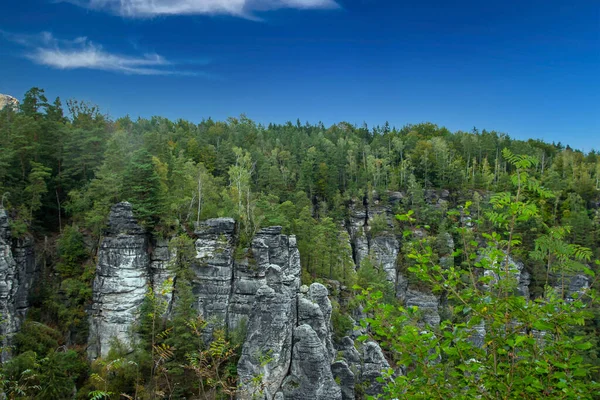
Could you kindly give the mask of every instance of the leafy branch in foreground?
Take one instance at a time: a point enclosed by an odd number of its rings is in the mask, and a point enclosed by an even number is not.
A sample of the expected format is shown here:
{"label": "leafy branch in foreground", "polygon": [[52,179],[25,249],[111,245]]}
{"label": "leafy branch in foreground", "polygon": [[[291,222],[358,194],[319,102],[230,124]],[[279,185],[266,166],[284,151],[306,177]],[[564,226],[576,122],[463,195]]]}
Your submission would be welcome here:
{"label": "leafy branch in foreground", "polygon": [[[588,309],[599,300],[590,288],[566,297],[564,290],[558,291],[548,284],[544,296],[531,301],[516,292],[519,272],[511,258],[511,250],[521,243],[514,231],[519,223],[525,223],[539,214],[534,196],[545,197],[549,194],[529,179],[527,169],[536,163],[534,159],[505,153],[505,157],[518,169],[512,177],[516,194],[505,192],[492,197],[493,212],[487,213],[488,220],[502,231],[481,234],[487,245],[478,251],[476,246],[466,246],[460,251],[468,262],[466,268],[444,267],[435,262],[434,252],[425,239],[418,239],[408,255],[414,262],[409,271],[431,286],[434,293],[444,293],[448,300],[449,316],[437,326],[427,326],[419,321],[417,307],[397,307],[381,302],[382,294],[368,289],[362,291],[359,298],[366,303],[366,311],[371,317],[366,320],[372,335],[396,355],[397,371],[388,370],[385,398],[404,397],[418,399],[466,398],[497,399],[521,398],[592,399],[600,389],[600,384],[592,379],[595,369],[588,361],[593,350],[592,340],[584,334],[583,327],[592,316]],[[564,244],[561,240],[567,228],[553,228],[536,242],[536,257],[547,260],[550,269],[553,262],[566,274],[573,272],[563,268],[591,260],[591,251],[580,246]],[[409,227],[405,236],[410,236],[415,227],[413,213],[409,212],[396,217]],[[580,270],[593,278],[595,272],[583,266]],[[470,229],[460,229],[459,233],[465,237]]]}

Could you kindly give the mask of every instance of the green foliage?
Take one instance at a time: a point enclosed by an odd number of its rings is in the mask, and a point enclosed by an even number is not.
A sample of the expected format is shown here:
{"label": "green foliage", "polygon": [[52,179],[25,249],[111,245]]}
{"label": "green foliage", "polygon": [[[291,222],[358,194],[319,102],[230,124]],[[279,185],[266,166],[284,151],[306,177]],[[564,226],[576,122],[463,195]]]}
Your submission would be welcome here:
{"label": "green foliage", "polygon": [[87,259],[89,257],[89,253],[85,246],[84,238],[76,226],[66,226],[57,243],[57,253],[59,260],[56,266],[56,270],[60,273],[62,278],[67,278],[81,275],[82,265]]}
{"label": "green foliage", "polygon": [[[224,396],[230,381],[198,376],[185,356],[209,351],[189,322],[196,318],[190,281],[193,258],[192,224],[216,216],[236,217],[240,231],[239,254],[250,244],[253,236],[262,226],[281,225],[285,234],[296,234],[304,283],[327,279],[340,281],[344,287],[358,284],[383,293],[377,305],[392,304],[395,311],[382,328],[391,329],[394,318],[402,318],[402,352],[387,351],[402,358],[417,353],[424,364],[413,360],[415,387],[440,390],[445,397],[450,397],[440,377],[467,391],[456,396],[502,397],[502,386],[484,394],[478,388],[484,378],[499,386],[499,375],[490,375],[489,370],[473,372],[476,365],[489,365],[488,353],[513,366],[507,355],[465,347],[464,351],[482,364],[458,362],[452,349],[466,345],[469,331],[479,318],[494,327],[488,335],[509,353],[518,334],[500,318],[506,310],[517,327],[529,327],[527,318],[548,319],[553,330],[561,322],[566,328],[555,341],[560,348],[531,342],[531,336],[518,344],[516,364],[531,376],[518,375],[525,383],[545,376],[548,382],[563,373],[565,398],[581,388],[580,367],[588,362],[598,364],[598,344],[588,338],[599,333],[598,306],[587,297],[574,299],[567,284],[572,274],[597,274],[598,267],[591,261],[600,254],[600,215],[595,208],[600,187],[600,156],[537,140],[516,140],[495,131],[450,132],[429,122],[401,127],[354,125],[344,122],[330,126],[294,123],[259,125],[243,116],[222,121],[204,120],[199,123],[156,117],[132,121],[128,116],[113,121],[94,105],[70,100],[64,113],[60,99],[48,101],[42,89],[34,88],[27,92],[19,110],[0,109],[0,191],[2,206],[8,211],[13,238],[37,237],[44,269],[27,323],[16,338],[17,352],[37,352],[30,364],[39,364],[61,345],[71,349],[87,341],[86,308],[90,303],[95,255],[111,205],[121,200],[132,201],[138,220],[154,235],[173,239],[171,249],[176,255],[170,268],[176,273],[171,294],[153,293],[145,303],[141,317],[140,340],[132,354],[122,347],[120,353],[94,364],[95,378],[88,381],[78,398],[120,398],[122,394],[136,398],[191,398],[202,390]],[[376,203],[401,215],[402,248],[397,267],[413,288],[438,290],[446,306],[443,318],[450,322],[429,338],[418,325],[419,310],[398,310],[392,286],[373,257],[362,261],[356,273],[347,229],[358,204],[364,203],[372,216]],[[36,368],[13,374],[4,387],[8,397],[34,396],[45,387]],[[517,300],[511,260],[522,260],[532,277],[531,299]],[[381,214],[368,220],[367,239],[397,233]],[[346,298],[332,316],[337,335],[349,328],[345,309],[359,301]],[[548,352],[548,359],[528,369],[519,364],[533,351]],[[574,319],[582,309],[596,314],[595,320],[585,317],[582,328],[566,316],[571,310]],[[220,377],[234,377],[234,355],[219,368]],[[172,321],[164,320],[165,299],[173,295]],[[475,318],[476,300],[495,311]],[[514,390],[522,383],[497,365]],[[547,374],[544,362],[565,363],[559,357],[568,357],[569,371],[553,363]],[[577,346],[584,346],[593,343],[580,364]],[[230,331],[223,339],[235,348],[239,342]],[[55,370],[58,388],[67,386],[64,375]],[[539,395],[532,382],[523,397]],[[443,342],[448,331],[457,334],[447,347]],[[470,304],[461,306],[451,288]],[[448,287],[433,279],[442,275],[448,280]],[[382,341],[392,347],[396,342],[381,335]],[[455,238],[455,250],[448,247],[449,236]],[[392,195],[402,200],[391,205]],[[439,194],[449,188],[448,197]],[[584,299],[585,309],[577,308]]]}
{"label": "green foliage", "polygon": [[33,351],[24,352],[2,366],[2,384],[4,392],[12,399],[20,398],[49,400],[67,398],[71,397],[78,380],[87,373],[87,363],[74,351],[52,351],[44,357],[40,357]]}
{"label": "green foliage", "polygon": [[153,161],[152,155],[145,149],[141,149],[134,152],[124,173],[123,180],[123,190],[126,200],[133,204],[135,214],[141,224],[151,227],[157,222],[158,218],[162,211],[163,201],[161,197],[160,178]]}
{"label": "green foliage", "polygon": [[369,222],[369,226],[370,228],[368,233],[371,237],[375,237],[384,232],[391,230],[388,224],[388,222],[385,214],[376,214]]}
{"label": "green foliage", "polygon": [[[547,197],[547,193],[530,182],[526,169],[537,164],[534,158],[523,156],[514,156],[505,150],[504,156],[517,168],[512,180],[517,194],[508,193],[492,196],[491,203],[497,211],[488,213],[488,219],[502,232],[483,233],[487,246],[478,254],[468,254],[466,268],[445,268],[436,263],[433,251],[424,238],[407,256],[415,261],[409,270],[431,285],[434,292],[446,293],[451,313],[439,326],[422,328],[419,324],[418,309],[397,307],[381,302],[383,293],[369,289],[363,290],[360,298],[367,302],[366,310],[374,316],[362,322],[397,357],[396,361],[405,373],[398,377],[391,370],[387,377],[386,396],[418,398],[591,398],[600,390],[600,383],[592,379],[598,368],[588,363],[594,344],[580,329],[592,317],[587,309],[598,301],[594,291],[588,290],[573,299],[567,299],[564,292],[557,294],[549,285],[543,298],[531,300],[515,294],[516,276],[508,261],[512,250],[520,244],[515,234],[518,225],[536,217],[538,209],[533,197],[527,198],[523,193],[526,188],[534,188],[533,192],[542,199]],[[589,260],[590,250],[562,243],[568,228],[551,228],[548,234],[537,239],[534,257],[555,261],[562,267],[573,262]],[[411,212],[398,217],[402,222],[415,223]],[[587,267],[584,272],[593,276],[593,271]]]}
{"label": "green foliage", "polygon": [[363,288],[371,288],[371,289],[382,293],[384,301],[388,303],[393,303],[395,300],[395,289],[393,284],[387,279],[387,275],[381,266],[376,265],[371,258],[366,258],[361,261],[360,268],[357,270],[356,285]]}
{"label": "green foliage", "polygon": [[333,337],[334,341],[338,342],[345,336],[351,334],[354,328],[354,324],[348,314],[348,310],[342,310],[339,303],[335,301],[332,301],[332,306],[331,322],[333,329]]}
{"label": "green foliage", "polygon": [[62,338],[60,332],[48,326],[38,322],[32,321],[25,321],[19,333],[16,334],[14,341],[16,349],[18,353],[33,352],[42,355],[46,354],[52,350],[58,348]]}

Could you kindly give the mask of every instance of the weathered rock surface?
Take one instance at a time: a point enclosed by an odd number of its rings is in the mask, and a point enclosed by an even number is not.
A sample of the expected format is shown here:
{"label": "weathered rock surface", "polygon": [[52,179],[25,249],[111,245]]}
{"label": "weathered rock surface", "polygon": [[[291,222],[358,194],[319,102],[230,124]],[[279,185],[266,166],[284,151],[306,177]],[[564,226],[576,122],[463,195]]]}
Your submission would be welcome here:
{"label": "weathered rock surface", "polygon": [[361,352],[362,360],[362,364],[360,380],[365,386],[365,392],[367,395],[374,396],[383,392],[384,383],[378,382],[377,379],[382,376],[382,372],[390,368],[389,364],[385,358],[379,344],[373,341],[369,341],[362,345]]}
{"label": "weathered rock surface", "polygon": [[10,347],[14,334],[19,330],[29,308],[29,295],[38,273],[35,257],[33,238],[27,237],[23,239],[14,240],[11,235],[8,216],[4,208],[0,208],[0,328],[1,345],[6,349],[0,353],[0,360],[4,361],[10,358]]}
{"label": "weathered rock surface", "polygon": [[[224,326],[227,320],[227,314],[232,283],[234,260],[233,261],[234,244],[235,222],[232,218],[218,218],[205,221],[198,226],[195,233],[198,237],[195,244],[197,254],[196,261],[192,267],[193,271],[192,290],[197,300],[196,305],[199,315],[209,322],[209,327]],[[206,339],[210,339],[212,329],[208,329]]]}
{"label": "weathered rock surface", "polygon": [[350,237],[351,244],[353,251],[353,257],[357,268],[359,268],[362,260],[369,256],[369,244],[367,238],[366,232],[369,215],[365,205],[359,205],[355,204],[350,210],[350,216],[346,224],[347,229]]}
{"label": "weathered rock surface", "polygon": [[335,351],[331,340],[332,336],[331,318],[332,306],[328,296],[328,291],[326,287],[319,283],[313,283],[310,287],[307,295],[300,295],[298,303],[298,325],[307,324],[313,329],[321,341],[327,353],[329,363],[333,362],[335,355]]}
{"label": "weathered rock surface", "polygon": [[551,285],[556,293],[562,296],[569,301],[571,301],[581,296],[584,292],[588,290],[590,286],[590,281],[589,277],[582,273],[565,273],[565,275],[551,274],[551,278],[553,282]]}
{"label": "weathered rock surface", "polygon": [[229,301],[228,324],[231,330],[236,328],[250,317],[257,292],[266,282],[265,278],[267,269],[272,265],[280,267],[284,276],[284,280],[289,287],[299,288],[300,279],[300,257],[297,247],[295,236],[281,235],[281,227],[271,227],[263,229],[256,234],[252,241],[250,250],[246,252],[247,256],[242,260],[235,263],[231,296]]}
{"label": "weathered rock surface", "polygon": [[387,234],[385,235],[377,236],[371,240],[370,247],[370,252],[373,258],[383,269],[386,273],[388,281],[395,283],[397,278],[396,262],[400,249],[400,244],[394,235]]}
{"label": "weathered rock surface", "polygon": [[346,361],[342,360],[341,361],[337,361],[331,365],[331,370],[334,378],[339,384],[341,391],[342,396],[342,400],[355,400],[355,374],[351,370],[349,366]]}
{"label": "weathered rock surface", "polygon": [[[191,283],[198,313],[209,322],[209,327],[219,324],[230,330],[238,328],[244,322],[247,332],[237,370],[240,387],[237,393],[238,399],[353,399],[355,382],[364,382],[379,375],[388,365],[379,347],[372,342],[359,352],[350,338],[341,343],[347,347],[340,352],[345,358],[332,364],[336,358],[336,350],[332,342],[331,303],[327,287],[318,283],[300,288],[300,257],[294,236],[283,235],[281,227],[264,228],[256,234],[249,249],[240,251],[236,260],[236,241],[235,220],[228,218],[218,218],[203,222],[196,227],[196,258],[190,267],[193,271]],[[90,317],[89,356],[93,358],[106,355],[114,338],[129,346],[132,342],[134,324],[148,288],[152,287],[158,292],[163,285],[178,280],[169,267],[171,257],[168,240],[150,237],[135,221],[131,205],[125,202],[114,205],[109,216],[109,227],[100,247],[96,277],[93,284],[93,304]],[[166,292],[166,300],[171,306],[178,301]],[[381,387],[373,386],[370,393],[376,393]],[[209,328],[206,340],[211,340]]]}
{"label": "weathered rock surface", "polygon": [[439,307],[439,301],[438,297],[430,293],[426,293],[418,290],[409,289],[406,291],[405,304],[408,307],[417,306],[421,315],[421,319],[425,324],[433,327],[438,326],[440,322]]}
{"label": "weathered rock surface", "polygon": [[[17,272],[17,267],[12,253],[11,244],[12,240],[8,221],[8,217],[4,209],[0,207],[0,313],[2,317],[0,321],[0,333],[2,340],[2,347],[7,348],[10,344],[12,337],[18,328],[18,320],[16,310],[16,294],[18,287],[18,282],[16,278]],[[2,351],[0,358],[3,361],[9,357],[9,353]]]}
{"label": "weathered rock surface", "polygon": [[325,400],[342,400],[342,393],[340,388],[335,381],[331,369],[331,362],[328,358],[327,351],[317,334],[309,325],[303,324],[296,328],[294,332],[294,344],[290,375],[286,377],[283,387],[284,398],[291,400],[302,400],[306,399]]}
{"label": "weathered rock surface", "polygon": [[[294,237],[281,236],[281,228],[274,227],[259,231],[252,243],[250,259],[254,261],[254,275],[248,275],[247,264],[243,264],[244,281],[250,283],[244,286],[251,289],[264,276],[264,282],[253,297],[254,301],[249,317],[247,336],[238,365],[238,376],[241,387],[237,395],[239,399],[263,398],[268,399],[342,399],[342,391],[334,379],[331,366],[335,356],[335,351],[332,341],[331,314],[332,308],[325,285],[317,283],[300,288],[300,272],[299,255]],[[344,371],[338,368],[350,390],[355,387],[347,382],[353,377],[351,370]]]}
{"label": "weathered rock surface", "polygon": [[152,288],[155,294],[161,295],[166,303],[166,312],[168,315],[172,311],[173,301],[173,291],[171,290],[175,276],[175,275],[170,269],[171,256],[169,249],[169,241],[164,238],[152,238],[150,242],[151,243],[150,264],[150,276]]}
{"label": "weathered rock surface", "polygon": [[[394,234],[391,233],[393,226],[392,220],[393,218],[392,211],[390,206],[374,205],[369,205],[365,199],[362,205],[355,204],[350,210],[350,216],[346,223],[346,227],[350,236],[351,245],[353,250],[354,261],[358,269],[365,258],[370,257],[372,261],[380,265],[386,273],[389,281],[396,283],[396,261],[400,248],[400,244]],[[373,234],[370,225],[375,217],[381,215],[383,215],[387,223],[388,230]]]}
{"label": "weathered rock surface", "polygon": [[[517,282],[516,291],[518,294],[528,299],[530,298],[529,288],[530,280],[530,275],[525,269],[524,264],[515,260],[510,256],[500,262],[500,268],[506,268],[506,264],[508,261],[508,272],[513,275]],[[499,274],[491,268],[484,271],[484,275],[492,278],[488,286],[492,286],[496,284],[500,278]]]}
{"label": "weathered rock surface", "polygon": [[[357,348],[354,341],[349,337],[344,337],[338,345],[338,355],[347,366],[340,365],[340,361],[336,361],[331,367],[335,377],[340,381],[344,400],[350,395],[349,387],[350,377],[348,372],[352,373],[352,378],[356,384],[359,384],[365,388],[365,393],[369,395],[375,396],[382,393],[383,385],[382,383],[377,382],[377,378],[381,377],[384,371],[389,368],[389,364],[385,358],[380,347],[375,341],[371,341],[361,344]],[[346,367],[349,371],[345,371]]]}
{"label": "weathered rock surface", "polygon": [[[251,254],[251,261],[243,265],[239,275],[235,275],[233,288],[236,298],[231,307],[238,315],[243,315],[248,304],[252,304],[248,317],[247,334],[238,365],[238,377],[241,387],[238,395],[238,399],[251,399],[261,392],[268,400],[273,399],[288,374],[292,358],[293,332],[296,325],[298,312],[298,294],[300,287],[300,260],[295,237],[281,234],[281,227],[271,227],[259,231],[252,241]],[[263,283],[253,295],[251,289]],[[260,377],[260,383],[252,382],[255,377]]]}
{"label": "weathered rock surface", "polygon": [[349,365],[353,367],[359,367],[355,372],[360,371],[360,367],[362,363],[361,355],[358,351],[355,346],[354,340],[346,335],[341,341],[338,346],[338,350],[343,359],[346,360]]}
{"label": "weathered rock surface", "polygon": [[100,246],[96,276],[93,283],[93,303],[91,311],[88,354],[92,359],[101,356],[107,355],[114,337],[126,345],[130,345],[132,338],[131,329],[136,319],[139,308],[143,301],[150,281],[150,274],[149,241],[144,229],[137,224],[134,218],[131,203],[121,202],[112,207],[109,219],[109,229]]}
{"label": "weathered rock surface", "polygon": [[[252,399],[261,393],[269,400],[275,396],[288,373],[292,357],[292,338],[297,316],[296,295],[297,288],[284,284],[284,276],[283,271],[278,265],[273,265],[268,268],[266,275],[267,282],[256,293],[253,311],[248,324],[248,330],[237,369],[240,388],[238,395],[238,399]],[[254,381],[258,376],[260,383]]]}

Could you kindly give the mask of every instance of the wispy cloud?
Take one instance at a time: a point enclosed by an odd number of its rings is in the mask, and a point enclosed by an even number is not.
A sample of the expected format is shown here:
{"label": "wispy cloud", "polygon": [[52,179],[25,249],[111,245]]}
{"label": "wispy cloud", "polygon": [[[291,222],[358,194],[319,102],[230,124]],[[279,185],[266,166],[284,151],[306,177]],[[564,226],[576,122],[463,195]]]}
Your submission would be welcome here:
{"label": "wispy cloud", "polygon": [[136,18],[145,18],[157,16],[182,15],[197,15],[201,14],[216,15],[220,14],[251,18],[254,11],[265,11],[285,8],[300,9],[317,9],[338,8],[339,6],[335,0],[65,0],[86,8],[108,11],[125,17]]}
{"label": "wispy cloud", "polygon": [[197,75],[197,73],[177,70],[176,64],[155,53],[148,53],[133,56],[107,52],[101,45],[97,45],[86,37],[79,37],[72,40],[58,39],[48,32],[44,32],[35,35],[17,34],[1,31],[0,32],[5,38],[26,48],[25,56],[35,63],[58,69],[89,69],[109,71],[128,74],[145,75]]}

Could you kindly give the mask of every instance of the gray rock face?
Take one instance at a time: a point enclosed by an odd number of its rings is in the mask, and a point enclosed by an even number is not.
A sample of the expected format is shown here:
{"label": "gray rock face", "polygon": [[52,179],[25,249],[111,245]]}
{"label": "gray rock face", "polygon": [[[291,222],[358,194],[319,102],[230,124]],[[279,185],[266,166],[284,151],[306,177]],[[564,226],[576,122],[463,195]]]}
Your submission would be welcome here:
{"label": "gray rock face", "polygon": [[[518,294],[528,299],[530,298],[529,287],[530,281],[530,277],[529,273],[525,269],[524,264],[515,260],[510,256],[508,258],[501,261],[501,268],[505,268],[507,261],[508,263],[508,269],[509,273],[513,275],[517,282],[516,290]],[[501,277],[493,270],[489,269],[484,271],[484,275],[492,278],[488,286],[492,286],[496,284]]]}
{"label": "gray rock face", "polygon": [[583,274],[575,274],[571,273],[564,276],[553,276],[554,283],[552,286],[557,293],[562,294],[569,302],[580,296],[590,287],[590,281],[589,277]]}
{"label": "gray rock face", "polygon": [[313,283],[310,287],[307,295],[301,295],[298,301],[298,325],[307,324],[314,330],[326,350],[329,362],[333,362],[335,355],[335,351],[331,339],[332,335],[331,318],[332,306],[328,296],[328,291],[326,287],[319,283]]}
{"label": "gray rock face", "polygon": [[273,265],[281,268],[285,284],[290,287],[298,288],[300,281],[300,256],[297,248],[295,236],[281,235],[281,227],[272,227],[263,229],[257,233],[253,239],[249,253],[245,259],[235,263],[231,296],[229,301],[228,324],[231,330],[237,328],[243,321],[247,321],[251,314],[257,291],[266,283],[266,270]]}
{"label": "gray rock face", "polygon": [[291,400],[302,400],[306,399],[325,400],[342,400],[342,395],[341,390],[335,381],[332,374],[330,361],[327,356],[327,352],[320,339],[313,329],[309,325],[303,324],[296,328],[294,332],[294,344],[291,368],[291,373],[285,380],[283,387],[284,398]]}
{"label": "gray rock face", "polygon": [[12,252],[11,245],[12,238],[11,238],[7,215],[4,209],[0,207],[0,313],[2,317],[0,321],[0,333],[2,340],[2,345],[7,351],[3,351],[0,355],[0,360],[4,361],[9,358],[8,346],[10,345],[12,337],[18,328],[18,320],[16,310],[16,293],[18,289],[17,268]]}
{"label": "gray rock face", "polygon": [[439,313],[439,301],[438,297],[430,293],[429,294],[418,290],[408,289],[406,293],[405,304],[408,307],[417,306],[421,314],[422,321],[427,325],[434,327],[439,325],[441,319]]}
{"label": "gray rock face", "polygon": [[[248,324],[248,330],[238,365],[238,379],[240,383],[238,398],[244,400],[249,400],[260,394],[270,400],[275,396],[288,373],[292,356],[292,336],[297,316],[296,303],[296,295],[297,287],[286,285],[283,271],[278,265],[273,265],[268,268],[266,275],[267,282],[256,293],[253,311]],[[252,380],[260,376],[260,384]]]}
{"label": "gray rock face", "polygon": [[361,263],[369,254],[369,244],[367,238],[366,232],[369,215],[367,209],[363,206],[356,205],[350,209],[350,217],[347,223],[346,227],[349,233],[351,243],[353,251],[354,260],[357,268],[359,268]]}
{"label": "gray rock face", "polygon": [[[256,398],[275,399],[342,399],[341,389],[334,380],[331,367],[335,354],[335,350],[331,341],[331,316],[332,308],[326,287],[317,283],[300,288],[300,273],[299,254],[296,247],[295,237],[282,235],[280,227],[262,229],[253,239],[249,260],[242,264],[242,269],[236,264],[236,273],[243,272],[234,278],[234,293],[238,300],[230,304],[231,309],[241,310],[242,300],[254,300],[249,316],[247,336],[238,365],[238,377],[241,386],[236,396],[243,400]],[[241,296],[240,282],[248,292],[260,282],[264,282],[253,295]]]}
{"label": "gray rock face", "polygon": [[377,381],[378,378],[382,376],[382,372],[390,368],[389,364],[385,358],[379,344],[373,341],[370,341],[362,345],[361,351],[362,353],[362,357],[361,382],[366,384],[365,392],[367,395],[374,396],[382,393],[384,384]]}
{"label": "gray rock face", "polygon": [[383,383],[378,382],[377,379],[382,376],[382,372],[390,368],[389,364],[385,358],[379,344],[373,341],[369,341],[363,345],[361,349],[362,351],[363,364],[361,374],[361,381],[369,383],[371,384],[365,389],[365,393],[369,395],[376,395],[382,393]]}
{"label": "gray rock face", "polygon": [[174,278],[175,278],[174,273],[169,268],[169,264],[171,260],[171,256],[169,249],[169,240],[162,238],[152,238],[151,243],[152,250],[150,254],[150,275],[153,292],[158,294],[164,291],[163,298],[167,305],[166,313],[169,314],[172,308],[173,302],[173,291],[168,289],[172,287]]}
{"label": "gray rock face", "polygon": [[[192,266],[194,273],[194,277],[192,281],[192,290],[197,300],[198,313],[213,327],[217,325],[225,326],[227,319],[227,314],[232,283],[234,261],[233,258],[235,222],[232,218],[219,218],[206,221],[200,224],[195,233],[198,237],[195,243],[196,251],[196,263]],[[211,333],[209,329],[207,333],[209,340]]]}
{"label": "gray rock face", "polygon": [[99,250],[96,274],[93,284],[93,302],[90,319],[90,329],[88,354],[91,359],[107,355],[114,337],[126,345],[130,345],[132,338],[131,329],[136,319],[137,313],[145,297],[150,281],[150,272],[149,243],[148,238],[143,229],[135,222],[131,204],[126,202],[121,202],[112,207],[109,219],[109,228]]}
{"label": "gray rock face", "polygon": [[[234,219],[219,218],[206,221],[196,227],[196,259],[191,266],[194,273],[191,282],[198,313],[214,325],[221,324],[230,330],[236,329],[244,320],[247,332],[238,366],[239,389],[237,395],[239,399],[354,399],[354,381],[364,382],[379,375],[388,365],[380,350],[373,355],[371,350],[376,344],[370,342],[360,354],[351,338],[347,338],[347,348],[341,352],[345,359],[332,364],[337,354],[332,342],[331,307],[327,287],[317,283],[300,288],[300,257],[294,236],[281,235],[281,227],[265,228],[256,234],[249,249],[243,251],[242,260],[235,260],[236,236]],[[150,286],[157,292],[163,285],[178,280],[168,268],[173,254],[169,253],[168,240],[152,238],[136,223],[130,203],[119,203],[112,208],[109,218],[109,228],[100,248],[96,277],[93,284],[93,303],[90,318],[89,357],[106,356],[114,337],[129,346],[134,339],[133,330],[139,308]],[[166,301],[171,305],[178,300],[166,292]],[[336,378],[342,384],[343,390],[336,382]],[[376,393],[378,389],[374,386],[371,393]]]}
{"label": "gray rock face", "polygon": [[[373,262],[381,266],[386,273],[389,281],[395,283],[397,274],[396,269],[396,261],[400,248],[400,244],[394,234],[391,233],[393,226],[393,217],[391,207],[379,205],[370,205],[366,203],[362,205],[356,205],[350,209],[350,216],[346,224],[346,227],[349,233],[356,267],[359,268],[361,263],[365,258],[370,257]],[[387,230],[372,235],[371,230],[371,224],[374,218],[382,214],[387,222]]]}
{"label": "gray rock face", "polygon": [[[344,337],[338,345],[338,352],[346,366],[340,365],[338,361],[331,366],[335,377],[340,381],[344,400],[350,396],[349,386],[350,376],[348,372],[352,373],[352,378],[354,382],[362,385],[365,389],[365,393],[371,396],[375,396],[382,393],[384,384],[377,382],[377,378],[383,376],[383,372],[390,367],[380,347],[376,342],[372,341],[363,344],[359,344],[359,348],[357,349],[353,340],[349,337]],[[345,370],[347,366],[348,371]]]}
{"label": "gray rock face", "polygon": [[377,236],[371,240],[370,251],[374,260],[381,265],[387,276],[388,281],[395,283],[397,278],[396,263],[400,248],[400,244],[394,235],[389,235],[382,236]]}
{"label": "gray rock face", "polygon": [[331,365],[331,369],[334,379],[339,383],[341,390],[342,400],[355,400],[355,374],[351,370],[348,364],[343,360],[337,361]]}
{"label": "gray rock face", "polygon": [[[236,266],[233,284],[233,293],[230,308],[230,321],[238,321],[244,317],[248,317],[247,334],[238,365],[238,377],[241,387],[238,393],[238,399],[251,399],[261,393],[269,400],[274,398],[288,373],[291,364],[293,343],[292,339],[298,313],[298,294],[300,287],[300,259],[295,237],[281,235],[281,227],[270,227],[257,232],[252,242],[250,260]],[[262,377],[258,385],[251,380],[258,376]]]}
{"label": "gray rock face", "polygon": [[28,298],[38,273],[35,257],[33,240],[29,237],[13,241],[10,230],[8,216],[4,208],[0,208],[0,329],[1,345],[6,349],[0,353],[0,360],[5,361],[10,358],[10,352],[8,346],[12,345],[12,339],[15,333],[19,330],[29,308]]}
{"label": "gray rock face", "polygon": [[338,346],[338,350],[341,355],[346,362],[351,366],[358,366],[357,371],[360,371],[360,367],[362,363],[362,358],[355,346],[354,340],[346,335],[341,341]]}

